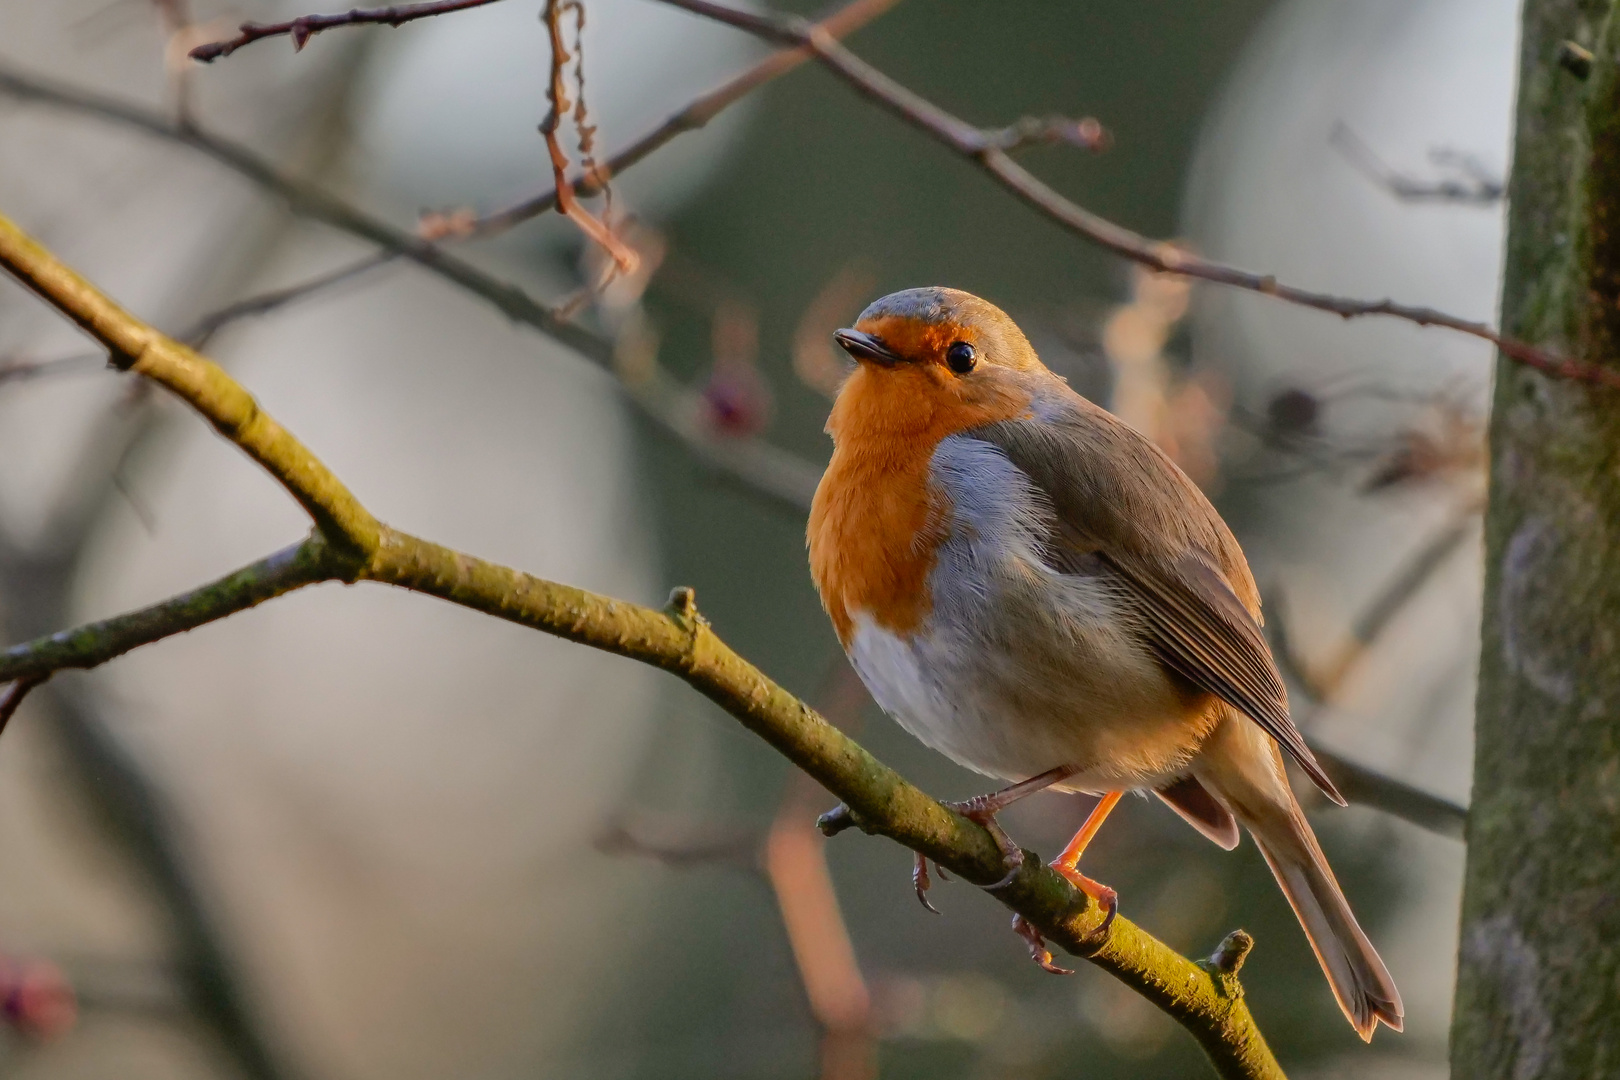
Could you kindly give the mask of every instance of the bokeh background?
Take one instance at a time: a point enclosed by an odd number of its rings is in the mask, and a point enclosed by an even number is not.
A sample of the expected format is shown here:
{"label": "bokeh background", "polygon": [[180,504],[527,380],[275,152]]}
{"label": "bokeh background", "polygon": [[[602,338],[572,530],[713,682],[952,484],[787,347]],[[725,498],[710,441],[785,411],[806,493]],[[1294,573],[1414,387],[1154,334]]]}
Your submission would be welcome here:
{"label": "bokeh background", "polygon": [[[6,1008],[0,1071],[18,1077],[790,1077],[819,1073],[819,1031],[756,850],[782,809],[804,821],[830,800],[805,794],[780,758],[675,680],[418,597],[327,585],[155,646],[32,695],[0,744],[0,973]],[[1445,798],[1466,802],[1479,566],[1476,535],[1488,353],[1472,341],[1388,322],[1348,324],[1265,300],[1142,277],[1021,206],[961,160],[807,68],[660,152],[614,186],[657,272],[592,318],[656,333],[658,362],[687,388],[700,434],[754,433],[816,464],[826,458],[827,331],[893,288],[944,283],[986,295],[1020,319],[1051,366],[1167,444],[1214,496],[1245,544],[1292,658],[1295,710],[1324,746]],[[1112,136],[1107,151],[1031,147],[1026,164],[1086,206],[1140,231],[1304,286],[1431,305],[1481,320],[1494,314],[1518,13],[1511,0],[1100,0],[1080,6],[908,0],[850,38],[860,55],[974,123],[998,127],[1024,115],[1096,116]],[[687,446],[636,417],[612,377],[416,268],[390,266],[218,334],[208,348],[391,523],[534,572],[652,604],[685,583],[727,640],[795,691],[834,706],[875,753],[942,798],[985,789],[850,695],[804,565],[801,516],[699,465]],[[0,67],[195,119],[409,229],[423,210],[497,207],[549,182],[538,124],[549,53],[533,0],[408,25],[265,43],[180,78],[182,45],[306,9],[296,1],[0,0]],[[35,373],[30,364],[86,353],[82,341],[16,286],[0,285],[0,610],[8,642],[162,598],[297,538],[304,524],[280,491],[182,411],[85,359]],[[1292,1076],[1395,1078],[1443,1076],[1462,847],[1368,808],[1312,810],[1333,865],[1406,995],[1409,1030],[1363,1047],[1341,1019],[1297,926],[1251,843],[1223,854],[1157,804],[1131,799],[1088,853],[1088,873],[1119,888],[1125,912],[1180,950],[1201,956],[1238,925],[1258,938],[1244,981],[1258,1019]],[[1030,964],[997,904],[961,884],[936,884],[937,918],[911,896],[908,853],[885,841],[845,834],[825,849],[889,1077],[1188,1077],[1207,1069],[1190,1038],[1098,971],[1053,979]],[[176,333],[219,305],[344,264],[365,246],[296,218],[205,157],[100,120],[24,100],[0,88],[0,208],[144,317]],[[763,52],[753,40],[646,0],[585,0],[587,92],[601,147],[615,148]],[[586,271],[572,227],[551,217],[463,252],[543,297],[569,294]],[[1041,795],[1005,817],[1025,845],[1054,851],[1086,812],[1085,800]],[[1360,646],[1354,631],[1394,581],[1392,615]]]}

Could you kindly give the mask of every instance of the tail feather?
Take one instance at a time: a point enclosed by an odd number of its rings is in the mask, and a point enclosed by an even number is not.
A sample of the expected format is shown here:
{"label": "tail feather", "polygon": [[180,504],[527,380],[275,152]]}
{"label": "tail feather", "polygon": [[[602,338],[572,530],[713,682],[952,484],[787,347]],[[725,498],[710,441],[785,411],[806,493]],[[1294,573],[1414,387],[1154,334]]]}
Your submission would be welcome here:
{"label": "tail feather", "polygon": [[1307,823],[1296,809],[1286,831],[1246,823],[1298,918],[1343,1011],[1363,1040],[1369,1041],[1380,1020],[1396,1031],[1402,1030],[1404,1011],[1398,990],[1382,960],[1359,927]]}
{"label": "tail feather", "polygon": [[1237,821],[1251,833],[1298,918],[1341,1007],[1359,1035],[1369,1042],[1380,1021],[1399,1032],[1403,1027],[1403,1004],[1388,970],[1360,928],[1290,788],[1277,746],[1256,726],[1235,715],[1213,732],[1194,768],[1194,775],[1231,810]]}

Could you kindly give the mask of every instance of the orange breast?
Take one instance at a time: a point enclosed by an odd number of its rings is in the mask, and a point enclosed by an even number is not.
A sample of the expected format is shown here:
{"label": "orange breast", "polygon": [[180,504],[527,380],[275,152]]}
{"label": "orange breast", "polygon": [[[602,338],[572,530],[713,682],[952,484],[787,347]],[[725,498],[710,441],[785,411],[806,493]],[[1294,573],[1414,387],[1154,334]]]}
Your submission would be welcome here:
{"label": "orange breast", "polygon": [[879,370],[863,365],[852,374],[840,393],[827,427],[836,448],[813,501],[807,536],[812,576],[842,644],[850,646],[855,612],[864,612],[886,630],[908,637],[930,613],[928,580],[938,545],[947,535],[949,500],[930,481],[930,460],[941,439],[963,430],[1027,413],[1030,398],[1020,387],[984,382],[966,390],[937,366],[908,365]]}

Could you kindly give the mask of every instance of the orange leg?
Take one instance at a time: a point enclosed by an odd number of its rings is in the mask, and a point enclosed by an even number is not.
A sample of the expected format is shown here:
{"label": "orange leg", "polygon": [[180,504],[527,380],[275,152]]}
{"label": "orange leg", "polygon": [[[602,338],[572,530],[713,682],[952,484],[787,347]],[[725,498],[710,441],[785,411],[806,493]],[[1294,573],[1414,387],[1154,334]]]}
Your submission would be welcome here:
{"label": "orange leg", "polygon": [[1106,931],[1117,911],[1117,895],[1114,890],[1078,872],[1077,864],[1086,848],[1123,795],[1123,791],[1112,791],[1103,796],[1080,829],[1059,855],[1050,865],[1083,892],[1097,901],[1107,912],[1103,922],[1094,933],[1099,936]]}

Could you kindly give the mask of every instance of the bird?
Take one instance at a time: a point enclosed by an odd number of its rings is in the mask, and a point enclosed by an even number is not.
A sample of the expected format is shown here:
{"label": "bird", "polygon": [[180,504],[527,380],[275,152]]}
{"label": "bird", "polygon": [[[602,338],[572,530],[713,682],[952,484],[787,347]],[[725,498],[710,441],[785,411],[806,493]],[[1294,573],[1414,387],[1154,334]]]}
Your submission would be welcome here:
{"label": "bird", "polygon": [[[994,821],[998,810],[1042,787],[1102,796],[1089,820],[1051,865],[1113,914],[1118,897],[1077,870],[1080,854],[1124,792],[1152,792],[1207,838],[1228,851],[1249,831],[1298,918],[1341,1008],[1359,1035],[1369,1041],[1380,1022],[1401,1031],[1404,1011],[1394,980],[1355,918],[1289,784],[1285,752],[1332,802],[1346,804],[1290,719],[1285,687],[1262,631],[1259,591],[1237,540],[1204,494],[1150,439],[1078,393],[1045,366],[1014,320],[988,301],[954,288],[926,287],[895,292],[874,302],[834,341],[856,362],[838,391],[826,425],[834,450],[813,499],[806,537],[811,574],[846,656],[878,705],[913,736],[962,766],[1011,785],[953,806],[991,830],[1014,871],[1023,855]],[[927,865],[919,856],[915,882],[926,905]]]}

